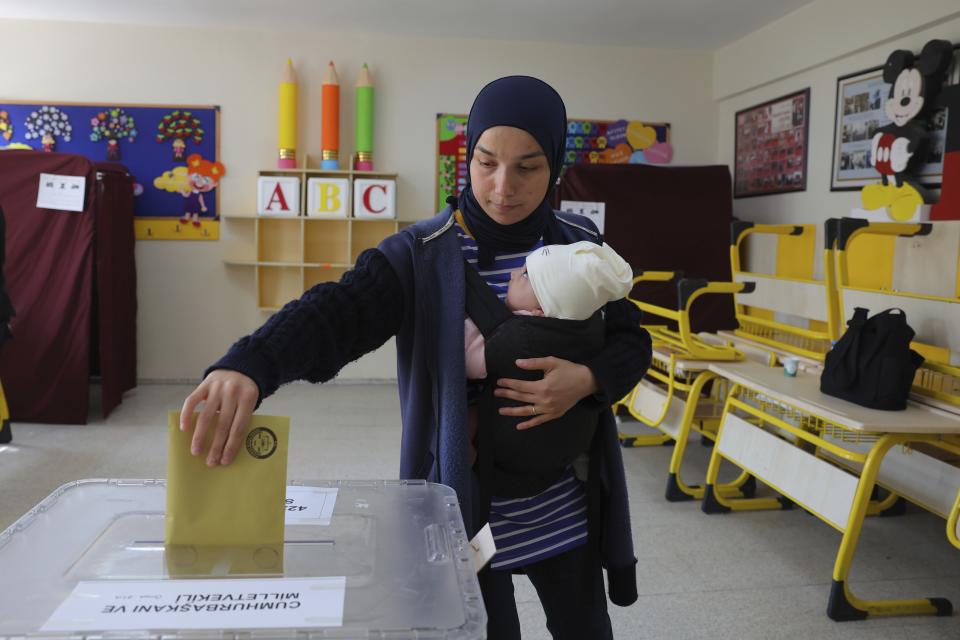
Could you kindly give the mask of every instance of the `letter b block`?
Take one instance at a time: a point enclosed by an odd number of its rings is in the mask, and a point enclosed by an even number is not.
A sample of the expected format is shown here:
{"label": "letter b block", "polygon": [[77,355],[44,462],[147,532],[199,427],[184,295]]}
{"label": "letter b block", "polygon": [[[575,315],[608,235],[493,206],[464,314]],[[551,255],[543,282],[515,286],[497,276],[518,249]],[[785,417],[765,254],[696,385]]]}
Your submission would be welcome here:
{"label": "letter b block", "polygon": [[321,177],[308,179],[307,186],[307,215],[312,217],[325,218],[347,218],[349,210],[350,185],[347,179]]}

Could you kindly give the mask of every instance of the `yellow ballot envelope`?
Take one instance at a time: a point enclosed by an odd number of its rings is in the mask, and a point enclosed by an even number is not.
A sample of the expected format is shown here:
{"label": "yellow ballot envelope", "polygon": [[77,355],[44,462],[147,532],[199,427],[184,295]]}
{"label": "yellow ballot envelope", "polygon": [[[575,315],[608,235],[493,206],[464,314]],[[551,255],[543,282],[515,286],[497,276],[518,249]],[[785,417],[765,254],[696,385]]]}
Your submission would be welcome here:
{"label": "yellow ballot envelope", "polygon": [[201,456],[191,456],[189,448],[194,431],[180,432],[179,427],[180,413],[173,411],[168,416],[168,453],[165,534],[166,565],[169,575],[207,577],[235,574],[279,574],[283,572],[283,556],[286,474],[289,434],[289,417],[253,415],[249,429],[238,454],[231,464],[208,468],[204,461],[214,434],[208,432]]}

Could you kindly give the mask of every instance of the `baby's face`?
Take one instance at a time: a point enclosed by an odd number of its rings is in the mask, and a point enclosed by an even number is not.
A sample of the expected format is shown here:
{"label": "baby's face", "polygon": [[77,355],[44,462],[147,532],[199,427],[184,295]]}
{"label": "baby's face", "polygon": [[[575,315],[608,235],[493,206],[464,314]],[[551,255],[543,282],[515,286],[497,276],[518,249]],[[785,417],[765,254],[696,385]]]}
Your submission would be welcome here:
{"label": "baby's face", "polygon": [[533,288],[527,275],[527,268],[524,266],[512,272],[508,286],[506,300],[506,306],[512,311],[528,311],[538,315],[542,315],[542,310]]}

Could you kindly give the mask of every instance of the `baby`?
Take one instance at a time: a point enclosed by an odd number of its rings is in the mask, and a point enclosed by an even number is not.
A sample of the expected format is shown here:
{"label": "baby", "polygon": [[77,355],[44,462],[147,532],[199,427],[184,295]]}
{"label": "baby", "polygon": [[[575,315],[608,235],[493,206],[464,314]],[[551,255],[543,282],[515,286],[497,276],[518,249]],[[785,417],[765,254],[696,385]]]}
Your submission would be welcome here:
{"label": "baby", "polygon": [[[632,271],[628,263],[607,244],[599,245],[585,241],[567,245],[548,245],[530,254],[524,267],[511,273],[505,303],[508,310],[517,315],[538,316],[574,320],[587,320],[606,303],[625,297],[632,288]],[[465,343],[467,378],[472,379],[487,378],[487,373],[484,352],[485,342],[482,333],[468,316],[465,321]]]}
{"label": "baby", "polygon": [[[484,384],[478,404],[480,471],[490,474],[496,496],[508,498],[532,495],[550,486],[576,458],[589,449],[602,406],[592,398],[582,400],[561,417],[531,429],[517,430],[516,425],[527,418],[499,415],[499,408],[521,403],[492,395],[496,378],[537,380],[543,373],[516,368],[515,359],[552,356],[580,363],[588,362],[604,348],[606,324],[599,310],[607,303],[625,297],[632,287],[632,269],[611,247],[584,241],[568,245],[548,245],[527,256],[525,267],[512,273],[508,287],[505,309],[489,288],[486,309],[494,308],[494,314],[465,319],[465,356],[468,379],[490,379]],[[480,309],[468,293],[468,311]],[[480,278],[475,273],[468,273],[468,280]]]}

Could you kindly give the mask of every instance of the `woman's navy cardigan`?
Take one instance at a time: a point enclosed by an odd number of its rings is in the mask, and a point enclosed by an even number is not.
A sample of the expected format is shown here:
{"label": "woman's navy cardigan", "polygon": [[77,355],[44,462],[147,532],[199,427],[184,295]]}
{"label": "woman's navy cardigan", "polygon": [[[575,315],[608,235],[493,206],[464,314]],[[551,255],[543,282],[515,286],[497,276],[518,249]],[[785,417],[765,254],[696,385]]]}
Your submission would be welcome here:
{"label": "woman's navy cardigan", "polygon": [[[261,401],[285,382],[302,379],[318,382],[331,379],[345,365],[396,336],[398,378],[402,419],[400,477],[443,483],[456,490],[467,530],[471,536],[484,523],[473,522],[474,476],[468,458],[467,401],[464,356],[465,265],[452,214],[449,207],[435,217],[407,227],[361,255],[355,268],[338,283],[322,283],[287,305],[256,332],[233,345],[227,355],[209,369],[232,369],[249,375],[259,386]],[[603,410],[591,453],[588,488],[588,520],[591,539],[598,544],[608,576],[610,600],[624,607],[637,599],[635,565],[624,471],[616,424],[610,409]],[[639,314],[631,303],[623,300],[606,305],[607,345],[599,357],[585,364],[592,370],[600,388],[594,399],[606,407],[627,394],[642,376],[651,360],[650,336],[639,326]],[[582,240],[601,241],[593,223],[581,216],[556,212],[544,234],[544,244],[567,244]]]}

